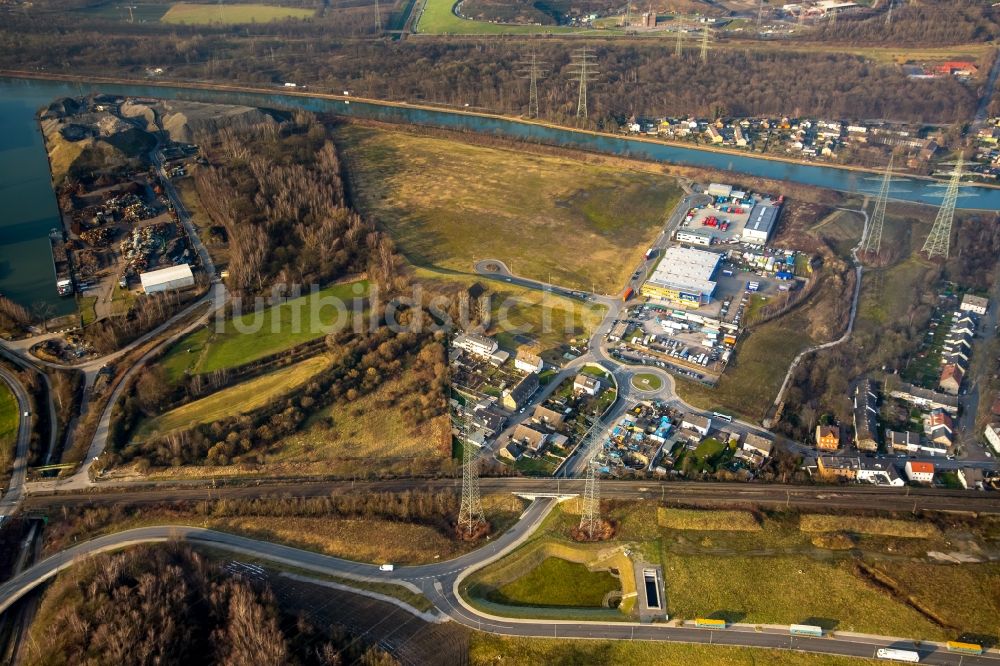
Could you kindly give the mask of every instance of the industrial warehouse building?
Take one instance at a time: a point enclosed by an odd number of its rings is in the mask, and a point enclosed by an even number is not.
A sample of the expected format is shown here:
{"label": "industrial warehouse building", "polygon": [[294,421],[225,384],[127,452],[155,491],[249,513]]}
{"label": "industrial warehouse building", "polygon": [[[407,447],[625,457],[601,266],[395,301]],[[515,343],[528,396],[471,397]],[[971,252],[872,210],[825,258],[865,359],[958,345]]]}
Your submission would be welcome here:
{"label": "industrial warehouse building", "polygon": [[740,237],[743,242],[763,245],[768,242],[775,228],[781,207],[757,204],[753,208]]}
{"label": "industrial warehouse building", "polygon": [[663,258],[654,272],[641,288],[642,294],[648,297],[666,300],[687,307],[697,307],[709,303],[716,287],[716,283],[713,279],[721,259],[720,254],[692,248],[670,247],[665,252]]}
{"label": "industrial warehouse building", "polygon": [[148,294],[194,286],[194,278],[190,266],[186,264],[181,264],[140,274],[139,276],[144,292]]}

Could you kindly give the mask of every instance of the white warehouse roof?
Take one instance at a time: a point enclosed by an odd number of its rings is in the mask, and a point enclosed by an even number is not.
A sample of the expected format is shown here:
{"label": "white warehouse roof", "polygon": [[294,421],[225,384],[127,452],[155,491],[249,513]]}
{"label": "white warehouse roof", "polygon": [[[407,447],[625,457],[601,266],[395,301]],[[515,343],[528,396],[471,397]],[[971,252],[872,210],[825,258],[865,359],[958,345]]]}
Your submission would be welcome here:
{"label": "white warehouse roof", "polygon": [[716,284],[711,279],[721,258],[720,254],[691,248],[671,247],[665,251],[663,258],[654,272],[650,277],[648,282],[679,290],[710,294],[714,291]]}
{"label": "white warehouse roof", "polygon": [[773,230],[777,220],[780,209],[779,207],[756,204],[752,210],[743,232],[744,234],[759,235],[769,236]]}
{"label": "white warehouse roof", "polygon": [[139,277],[144,289],[147,290],[151,287],[179,280],[193,280],[193,275],[189,264],[179,264],[177,265],[168,267],[140,274]]}

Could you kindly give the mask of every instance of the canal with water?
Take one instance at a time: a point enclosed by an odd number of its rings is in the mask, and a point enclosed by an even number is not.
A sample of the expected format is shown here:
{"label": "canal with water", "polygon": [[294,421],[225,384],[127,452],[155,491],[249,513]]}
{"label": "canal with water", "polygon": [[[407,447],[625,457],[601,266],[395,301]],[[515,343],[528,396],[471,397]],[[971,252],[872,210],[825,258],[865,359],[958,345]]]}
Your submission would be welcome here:
{"label": "canal with water", "polygon": [[[847,192],[877,193],[880,178],[876,175],[819,165],[789,163],[750,156],[726,154],[619,137],[592,134],[522,122],[514,119],[461,113],[453,111],[289,95],[279,93],[210,91],[176,85],[94,84],[0,78],[0,292],[28,306],[41,300],[56,305],[61,313],[73,310],[72,301],[56,297],[47,233],[59,224],[57,206],[51,187],[45,150],[35,116],[37,110],[59,97],[101,92],[125,96],[152,97],[279,108],[295,108],[400,123],[413,123],[476,132],[669,163],[729,171]],[[893,199],[933,205],[940,202],[945,188],[939,183],[918,179],[901,179],[895,183],[891,195]],[[958,205],[963,209],[1000,210],[1000,189],[970,186],[963,188]]]}

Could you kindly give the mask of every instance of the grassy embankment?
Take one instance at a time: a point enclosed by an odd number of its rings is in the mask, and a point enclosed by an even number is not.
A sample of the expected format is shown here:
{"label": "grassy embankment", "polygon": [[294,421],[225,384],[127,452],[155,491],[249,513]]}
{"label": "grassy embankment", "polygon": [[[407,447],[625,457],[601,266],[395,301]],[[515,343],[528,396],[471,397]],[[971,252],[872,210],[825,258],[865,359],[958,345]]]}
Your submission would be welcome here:
{"label": "grassy embankment", "polygon": [[19,408],[15,396],[5,382],[0,382],[0,478],[7,479],[12,467],[15,456],[15,450],[20,420]]}
{"label": "grassy embankment", "polygon": [[321,354],[227,388],[164,413],[143,423],[134,437],[139,440],[164,435],[176,430],[214,421],[239,413],[249,413],[269,403],[295,387],[302,385],[329,365],[329,359]]}
{"label": "grassy embankment", "polygon": [[507,24],[465,19],[456,15],[453,10],[457,0],[426,0],[423,11],[417,23],[416,30],[421,33],[457,35],[540,34],[567,34],[571,33],[582,34],[610,34],[610,31],[600,30],[600,31],[564,26],[544,26]]}
{"label": "grassy embankment", "polygon": [[[205,373],[238,366],[291,348],[295,346],[325,336],[338,320],[338,311],[332,307],[319,307],[323,300],[338,299],[351,309],[355,299],[362,299],[368,294],[368,282],[364,280],[357,282],[336,284],[320,290],[315,297],[309,294],[263,310],[259,313],[242,314],[238,322],[233,319],[226,320],[223,331],[217,332],[215,320],[179,340],[167,353],[161,362],[171,380],[176,381],[186,373]],[[346,314],[340,325],[349,327],[352,323]]]}
{"label": "grassy embankment", "polygon": [[[625,546],[642,555],[644,561],[663,564],[668,612],[672,618],[717,617],[732,622],[820,625],[827,629],[940,640],[966,635],[997,636],[1000,632],[997,616],[1000,567],[996,562],[955,565],[929,563],[926,552],[938,550],[981,554],[1000,524],[979,524],[972,532],[963,524],[945,530],[919,521],[876,519],[853,516],[802,516],[792,513],[756,515],[737,511],[723,512],[665,509],[649,504],[618,505],[604,512],[616,524],[617,535],[610,543],[581,545],[573,543],[567,534],[580,518],[571,505],[557,508],[529,542],[502,560],[471,576],[466,587],[478,603],[488,602],[491,593],[518,580],[541,553],[554,556]],[[825,543],[827,534],[839,534],[850,542],[849,549]],[[950,587],[969,591],[970,597],[959,602],[942,592]],[[546,586],[564,585],[570,592],[579,585],[575,576]],[[514,608],[512,614],[524,614],[526,610]]]}
{"label": "grassy embankment", "polygon": [[594,164],[563,157],[475,145],[448,138],[422,136],[398,130],[349,125],[338,130],[337,143],[349,167],[359,210],[378,219],[390,232],[402,252],[412,264],[470,273],[476,260],[495,259],[506,262],[513,273],[578,289],[615,293],[621,289],[680,195],[680,189],[656,167],[635,162],[632,168]]}
{"label": "grassy embankment", "polygon": [[307,19],[315,16],[315,11],[311,9],[278,6],[252,3],[248,4],[202,4],[179,2],[172,5],[160,19],[162,23],[199,25],[214,24],[234,24],[263,23],[287,19]]}
{"label": "grassy embankment", "polygon": [[472,634],[470,648],[470,665],[483,666],[501,663],[516,663],[522,666],[548,666],[555,663],[564,666],[583,666],[589,664],[628,664],[632,666],[659,666],[663,664],[683,664],[687,666],[756,666],[760,664],[776,666],[875,666],[875,660],[737,647],[672,644],[644,641],[627,641],[573,640],[513,638],[479,632]]}

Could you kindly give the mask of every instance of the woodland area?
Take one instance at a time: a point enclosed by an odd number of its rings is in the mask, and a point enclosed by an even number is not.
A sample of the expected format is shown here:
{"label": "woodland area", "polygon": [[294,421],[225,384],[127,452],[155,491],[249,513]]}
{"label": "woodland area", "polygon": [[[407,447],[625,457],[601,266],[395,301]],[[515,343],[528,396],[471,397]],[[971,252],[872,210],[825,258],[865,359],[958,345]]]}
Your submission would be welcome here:
{"label": "woodland area", "polygon": [[941,45],[991,42],[1000,36],[1000,13],[992,3],[975,0],[933,0],[933,1],[901,3],[893,12],[891,20],[887,26],[885,13],[881,12],[874,15],[855,18],[848,14],[834,22],[824,22],[817,27],[816,31],[802,35],[800,39],[849,44],[887,44],[916,46],[923,45],[943,46]]}
{"label": "woodland area", "polygon": [[239,666],[317,665],[332,666],[357,663],[367,666],[388,666],[397,662],[376,647],[366,648],[339,627],[315,628],[306,618],[281,614],[276,599],[265,582],[236,577],[189,548],[175,545],[163,547],[142,547],[115,554],[102,555],[79,564],[73,575],[60,576],[46,593],[31,631],[33,639],[25,642],[25,664],[104,664],[129,665],[194,663]]}
{"label": "woodland area", "polygon": [[[192,79],[263,85],[292,81],[318,91],[339,93],[346,88],[356,95],[393,100],[424,101],[519,114],[527,109],[528,85],[520,65],[533,50],[546,64],[547,75],[539,84],[541,115],[549,120],[576,125],[576,91],[571,75],[570,56],[580,42],[555,38],[479,39],[424,37],[399,41],[361,41],[337,39],[325,21],[257,25],[247,28],[132,25],[54,13],[44,20],[12,12],[0,26],[0,67],[143,77],[147,67],[164,67],[170,80]],[[696,116],[808,115],[837,118],[912,120],[947,123],[970,117],[976,105],[976,87],[951,78],[911,81],[896,65],[879,63],[854,55],[823,52],[721,48],[704,64],[693,47],[681,57],[649,40],[591,40],[601,73],[590,87],[590,127],[611,127],[631,116]]]}
{"label": "woodland area", "polygon": [[273,284],[324,284],[344,275],[369,271],[377,282],[391,281],[394,261],[392,243],[346,206],[338,156],[324,126],[311,114],[299,113],[290,122],[264,123],[244,128],[226,128],[214,135],[197,138],[209,165],[194,171],[198,195],[214,224],[223,228],[231,249],[227,286],[238,294],[261,294]]}
{"label": "woodland area", "polygon": [[[847,342],[813,355],[797,367],[785,397],[785,409],[775,430],[798,441],[808,441],[820,415],[829,414],[842,423],[852,422],[851,384],[859,378],[883,369],[887,372],[902,370],[910,356],[917,352],[923,340],[932,316],[938,290],[944,281],[957,283],[975,290],[983,291],[989,288],[997,276],[996,256],[1000,256],[1000,226],[996,217],[973,215],[962,219],[952,247],[951,260],[944,266],[936,266],[922,273],[919,284],[912,285],[913,293],[928,295],[909,304],[904,316],[873,326],[860,319],[852,335]],[[864,280],[875,280],[872,270]]]}

